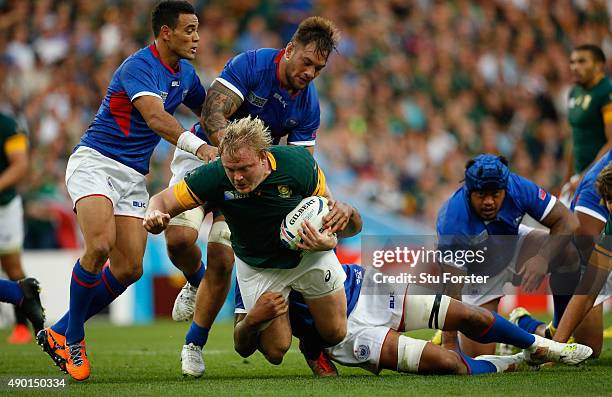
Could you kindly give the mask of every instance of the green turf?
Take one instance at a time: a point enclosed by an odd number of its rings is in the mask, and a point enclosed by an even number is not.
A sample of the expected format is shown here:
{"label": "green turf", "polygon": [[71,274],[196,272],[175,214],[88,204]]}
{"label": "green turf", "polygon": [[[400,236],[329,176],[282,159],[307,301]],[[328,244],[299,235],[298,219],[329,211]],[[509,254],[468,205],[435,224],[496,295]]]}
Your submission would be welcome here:
{"label": "green turf", "polygon": [[[281,366],[272,366],[258,353],[245,361],[232,350],[232,325],[228,323],[216,324],[211,334],[205,356],[207,368],[205,377],[198,379],[183,378],[180,373],[179,354],[187,324],[159,321],[152,325],[135,327],[115,327],[103,322],[94,322],[86,328],[89,356],[92,361],[92,377],[84,383],[67,382],[68,386],[63,391],[71,394],[104,395],[159,395],[170,392],[172,397],[186,394],[227,395],[260,395],[284,397],[298,395],[326,395],[376,396],[387,395],[443,396],[468,395],[488,396],[597,395],[612,395],[612,339],[606,340],[602,357],[578,367],[557,366],[536,371],[527,370],[508,374],[476,376],[432,376],[400,375],[386,370],[378,377],[359,369],[340,367],[341,377],[336,379],[314,379],[294,344]],[[10,377],[63,377],[37,345],[11,346],[4,342],[9,331],[4,330],[0,332],[0,379],[5,384]],[[49,390],[30,390],[17,392],[21,395],[48,394]],[[0,396],[10,390],[4,385],[0,385]],[[608,315],[605,322],[609,326],[612,322],[612,316]],[[430,335],[430,331],[416,335],[423,337]]]}

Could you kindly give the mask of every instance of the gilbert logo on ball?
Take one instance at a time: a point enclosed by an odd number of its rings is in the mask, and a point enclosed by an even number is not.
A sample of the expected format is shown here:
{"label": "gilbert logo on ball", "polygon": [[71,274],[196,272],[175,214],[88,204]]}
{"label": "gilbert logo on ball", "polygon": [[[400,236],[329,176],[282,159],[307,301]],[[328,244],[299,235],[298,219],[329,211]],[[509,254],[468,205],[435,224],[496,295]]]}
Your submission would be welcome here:
{"label": "gilbert logo on ball", "polygon": [[312,196],[304,199],[290,212],[286,216],[281,224],[280,231],[280,238],[282,243],[287,247],[294,250],[298,250],[296,243],[301,241],[298,232],[305,220],[308,220],[312,226],[320,232],[323,232],[323,219],[329,212],[328,201],[325,197],[317,196]]}

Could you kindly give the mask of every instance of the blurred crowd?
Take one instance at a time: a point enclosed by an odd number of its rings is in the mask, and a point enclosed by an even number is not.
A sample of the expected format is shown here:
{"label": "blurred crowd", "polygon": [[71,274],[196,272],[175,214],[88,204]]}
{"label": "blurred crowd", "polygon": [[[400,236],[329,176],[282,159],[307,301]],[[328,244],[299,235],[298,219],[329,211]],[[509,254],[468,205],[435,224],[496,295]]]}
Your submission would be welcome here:
{"label": "blurred crowd", "polygon": [[[500,153],[509,158],[513,171],[528,176],[547,189],[558,188],[564,171],[563,148],[570,132],[565,119],[567,94],[572,82],[567,61],[572,47],[586,42],[601,45],[607,55],[612,56],[612,0],[464,0],[444,1],[422,0],[226,0],[194,1],[200,20],[200,43],[195,66],[206,88],[234,54],[253,48],[284,46],[303,17],[319,14],[336,22],[342,33],[341,43],[317,81],[322,117],[317,149],[327,159],[329,169],[349,191],[392,213],[410,216],[431,225],[441,204],[459,185],[466,160],[480,152]],[[70,201],[65,191],[64,174],[67,158],[97,110],[113,72],[126,56],[151,42],[150,14],[153,0],[31,0],[0,0],[0,109],[15,114],[28,130],[31,142],[31,172],[22,187],[27,217],[26,248],[70,247],[77,244]],[[151,193],[157,192],[168,182],[172,147],[163,143],[155,153],[149,179]],[[187,128],[195,119],[184,110],[177,117]]]}

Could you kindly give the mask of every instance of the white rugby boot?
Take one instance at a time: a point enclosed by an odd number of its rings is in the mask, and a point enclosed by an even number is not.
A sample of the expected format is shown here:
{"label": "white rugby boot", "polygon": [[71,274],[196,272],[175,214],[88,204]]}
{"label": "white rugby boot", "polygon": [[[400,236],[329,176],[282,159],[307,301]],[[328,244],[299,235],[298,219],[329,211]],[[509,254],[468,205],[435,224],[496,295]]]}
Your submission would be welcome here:
{"label": "white rugby boot", "polygon": [[183,376],[190,376],[198,378],[202,376],[205,370],[205,366],[202,354],[202,348],[191,343],[183,346],[181,353],[181,362],[182,372]]}
{"label": "white rugby boot", "polygon": [[182,288],[175,301],[172,312],[172,319],[175,321],[188,321],[192,320],[195,308],[195,302],[196,298],[197,288],[192,286],[189,282],[187,282]]}
{"label": "white rugby boot", "polygon": [[593,350],[588,346],[576,343],[569,343],[569,344],[557,342],[534,334],[536,341],[533,346],[524,350],[525,358],[529,365],[536,365],[548,362],[557,362],[572,365],[576,365],[584,361],[591,356]]}

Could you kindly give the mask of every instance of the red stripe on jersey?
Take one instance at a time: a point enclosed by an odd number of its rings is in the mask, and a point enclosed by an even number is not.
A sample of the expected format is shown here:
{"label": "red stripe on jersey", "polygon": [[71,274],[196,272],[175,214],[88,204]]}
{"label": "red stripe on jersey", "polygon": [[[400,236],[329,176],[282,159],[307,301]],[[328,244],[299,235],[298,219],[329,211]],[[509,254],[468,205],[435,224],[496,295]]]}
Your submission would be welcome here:
{"label": "red stripe on jersey", "polygon": [[[163,66],[173,74],[175,74],[175,70],[165,63],[162,60],[158,50],[154,42],[153,44],[149,45],[149,49],[150,49],[154,57],[158,59]],[[180,61],[177,66],[178,66],[178,70],[177,71],[180,71]]]}
{"label": "red stripe on jersey", "polygon": [[285,52],[285,48],[281,49],[277,55],[274,60],[274,62],[276,66],[276,77],[279,83],[280,83],[279,72],[279,67],[280,61]]}
{"label": "red stripe on jersey", "polygon": [[129,135],[131,118],[132,104],[125,91],[119,91],[111,94],[109,103],[110,111],[115,121],[119,126],[122,131],[126,137]]}

